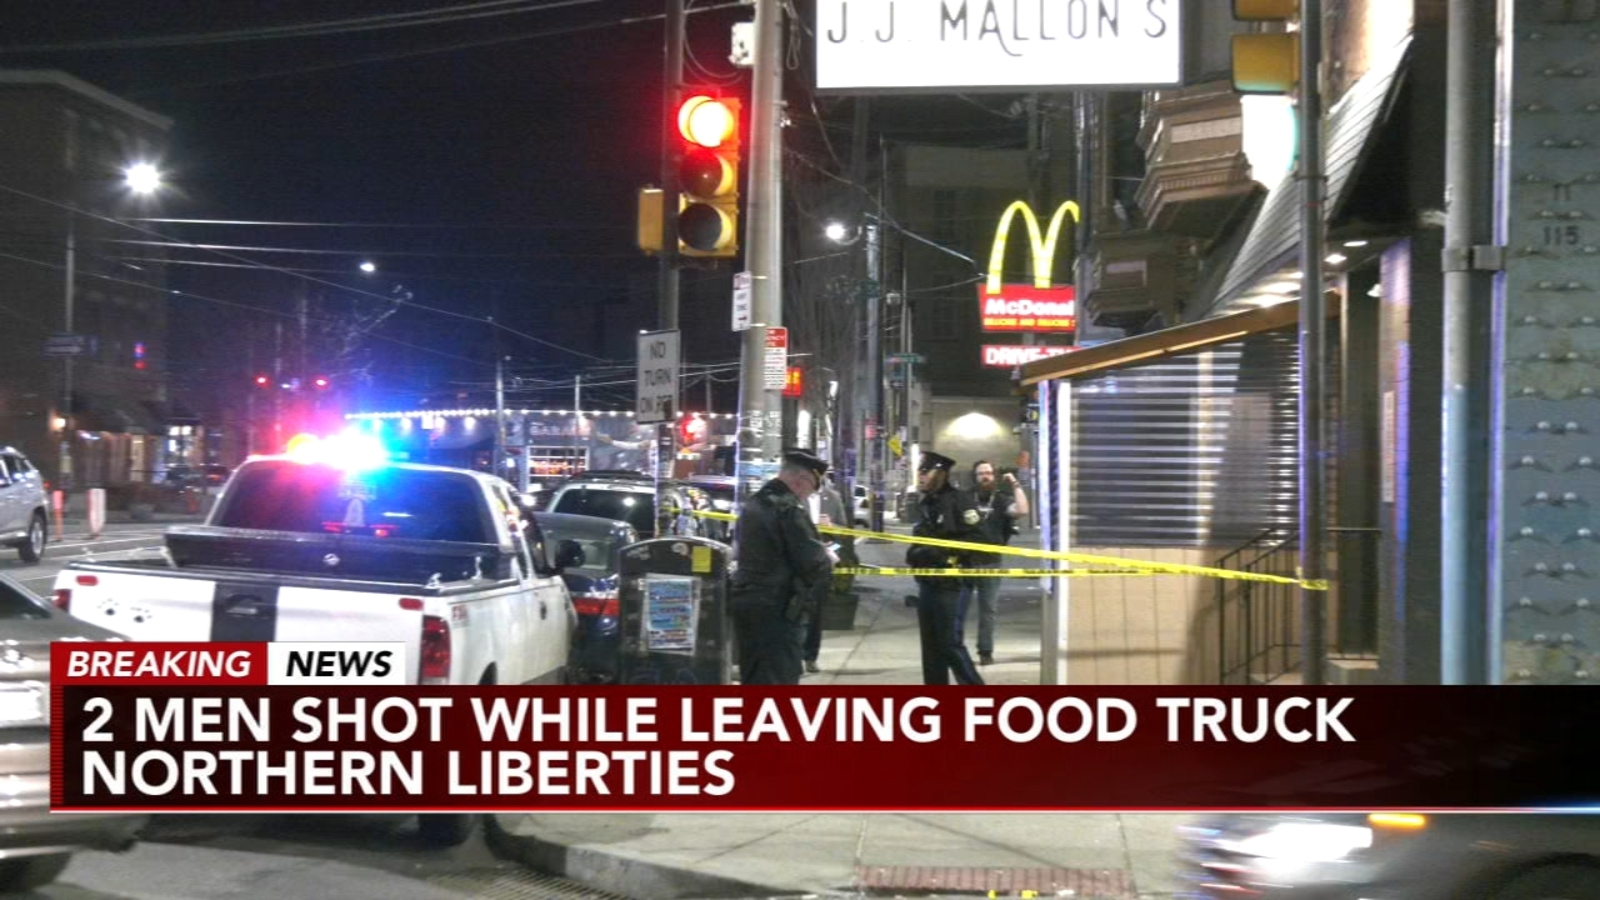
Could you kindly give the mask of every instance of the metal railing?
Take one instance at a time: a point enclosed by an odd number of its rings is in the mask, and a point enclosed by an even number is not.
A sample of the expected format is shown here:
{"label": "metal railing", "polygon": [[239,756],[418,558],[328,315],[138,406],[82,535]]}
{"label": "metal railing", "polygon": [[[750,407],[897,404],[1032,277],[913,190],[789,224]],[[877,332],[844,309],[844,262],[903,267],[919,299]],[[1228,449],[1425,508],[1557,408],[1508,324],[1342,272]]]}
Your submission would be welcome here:
{"label": "metal railing", "polygon": [[[1301,667],[1298,613],[1298,590],[1296,585],[1219,579],[1216,584],[1219,684],[1267,684]],[[1298,532],[1279,528],[1269,528],[1218,560],[1215,567],[1253,573],[1295,577],[1298,558]]]}

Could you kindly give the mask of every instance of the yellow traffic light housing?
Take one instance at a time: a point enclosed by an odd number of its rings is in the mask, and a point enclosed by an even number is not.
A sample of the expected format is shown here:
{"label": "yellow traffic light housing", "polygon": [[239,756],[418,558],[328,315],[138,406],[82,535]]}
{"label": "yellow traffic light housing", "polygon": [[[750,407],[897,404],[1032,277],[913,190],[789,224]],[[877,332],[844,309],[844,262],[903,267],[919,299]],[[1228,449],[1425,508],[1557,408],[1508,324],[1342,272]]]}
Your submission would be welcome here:
{"label": "yellow traffic light housing", "polygon": [[689,91],[690,95],[679,108],[677,120],[680,143],[678,176],[680,193],[678,226],[679,254],[686,257],[733,259],[738,253],[738,184],[741,145],[739,129],[741,106],[736,99],[716,97],[710,92]]}
{"label": "yellow traffic light housing", "polygon": [[663,232],[664,228],[664,196],[661,188],[649,187],[639,189],[638,200],[637,241],[640,249],[648,253],[658,253],[663,250],[664,242]]}
{"label": "yellow traffic light housing", "polygon": [[1300,13],[1298,0],[1233,0],[1233,17],[1240,21],[1282,24],[1284,30],[1238,34],[1232,36],[1232,82],[1236,91],[1249,94],[1289,94],[1297,87],[1299,77],[1300,57],[1299,33],[1289,29]]}
{"label": "yellow traffic light housing", "polygon": [[1286,94],[1292,92],[1298,83],[1299,67],[1299,34],[1290,32],[1240,34],[1232,36],[1232,79],[1235,90],[1250,94]]}

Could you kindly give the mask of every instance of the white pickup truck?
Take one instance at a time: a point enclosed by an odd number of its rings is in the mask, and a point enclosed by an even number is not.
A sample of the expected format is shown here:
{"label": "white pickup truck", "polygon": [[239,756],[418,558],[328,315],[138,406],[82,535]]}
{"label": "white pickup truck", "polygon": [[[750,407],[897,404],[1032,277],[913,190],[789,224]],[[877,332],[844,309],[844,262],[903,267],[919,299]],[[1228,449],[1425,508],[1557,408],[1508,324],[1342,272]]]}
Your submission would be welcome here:
{"label": "white pickup truck", "polygon": [[[479,472],[411,464],[342,465],[328,460],[285,456],[252,458],[234,472],[204,525],[169,527],[160,559],[71,563],[55,582],[55,604],[78,618],[138,641],[376,641],[405,643],[411,683],[459,685],[554,683],[565,679],[577,616],[555,560],[548,559],[536,523],[521,516],[508,483]],[[466,839],[464,817],[424,816],[423,832],[439,843]]]}

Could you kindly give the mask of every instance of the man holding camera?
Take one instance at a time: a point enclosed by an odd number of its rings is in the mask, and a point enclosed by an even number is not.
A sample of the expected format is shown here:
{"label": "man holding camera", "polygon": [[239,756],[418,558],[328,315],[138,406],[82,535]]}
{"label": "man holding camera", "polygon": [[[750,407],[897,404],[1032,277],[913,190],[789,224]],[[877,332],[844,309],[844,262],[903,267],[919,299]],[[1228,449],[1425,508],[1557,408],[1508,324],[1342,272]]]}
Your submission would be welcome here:
{"label": "man holding camera", "polygon": [[[917,610],[920,630],[924,684],[947,685],[952,673],[959,684],[984,685],[960,636],[957,614],[962,583],[959,577],[923,575],[915,576],[919,589]],[[919,518],[912,535],[951,541],[972,541],[979,538],[981,517],[968,494],[956,489],[948,479],[955,460],[930,451],[924,453],[918,470],[919,502]],[[916,543],[907,550],[907,566],[920,569],[961,568],[967,552]]]}
{"label": "man holding camera", "polygon": [[[979,542],[1004,546],[1020,530],[1017,523],[1030,513],[1025,493],[1014,475],[1008,471],[997,480],[995,468],[988,460],[979,460],[973,467],[974,486],[972,498],[981,517]],[[978,639],[979,665],[986,666],[993,663],[994,643],[1000,577],[984,576],[965,579],[957,607],[956,627],[959,641],[964,644],[964,622],[974,600],[978,607]],[[967,557],[968,568],[999,568],[1003,562],[1000,554],[975,552]]]}

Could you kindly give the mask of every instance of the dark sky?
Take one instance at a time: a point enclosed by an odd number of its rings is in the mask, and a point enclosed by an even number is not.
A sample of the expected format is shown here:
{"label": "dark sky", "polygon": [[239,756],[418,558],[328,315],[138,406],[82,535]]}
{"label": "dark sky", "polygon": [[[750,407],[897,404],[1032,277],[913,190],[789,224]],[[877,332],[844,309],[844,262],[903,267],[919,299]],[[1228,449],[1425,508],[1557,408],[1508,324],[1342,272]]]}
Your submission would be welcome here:
{"label": "dark sky", "polygon": [[[447,0],[341,0],[337,3],[168,0],[39,2],[10,0],[0,5],[0,67],[61,69],[176,120],[164,166],[173,187],[156,215],[187,218],[381,223],[430,227],[338,229],[153,225],[193,243],[347,251],[350,255],[235,251],[238,255],[384,294],[402,282],[417,302],[481,317],[497,304],[502,322],[557,344],[600,356],[630,327],[650,326],[625,303],[630,287],[651,287],[655,264],[634,247],[634,190],[659,178],[662,26],[658,20],[623,25],[622,18],[659,14],[661,4],[634,0],[521,0],[499,3],[456,0],[453,14],[521,9],[518,14],[329,36],[139,47],[141,39],[316,23],[447,7]],[[447,356],[488,359],[489,328],[413,310],[386,321],[381,333],[444,353],[408,352],[392,341],[374,343],[394,385],[428,369],[429,382],[488,378],[486,368]],[[172,282],[188,292],[264,305],[284,302],[301,284],[288,276],[225,268],[177,267]],[[710,67],[727,74],[727,25],[749,12],[735,9],[691,16],[691,38]],[[593,364],[592,360],[508,336],[503,347],[533,371]],[[48,52],[14,52],[15,48],[80,42],[115,42],[114,47]],[[380,264],[379,276],[364,279],[354,268],[365,254]],[[182,258],[236,264],[228,257],[187,249]],[[458,44],[480,45],[440,53],[418,53]],[[311,289],[336,298],[341,292],[315,284]]]}
{"label": "dark sky", "polygon": [[[635,190],[659,179],[663,25],[658,19],[625,25],[624,18],[660,15],[660,0],[138,0],[0,0],[0,67],[61,69],[174,119],[170,156],[162,162],[171,183],[157,215],[185,218],[377,223],[426,227],[297,228],[157,224],[162,233],[197,243],[310,250],[318,253],[176,251],[184,259],[239,265],[238,258],[302,270],[314,278],[386,295],[402,284],[418,303],[478,318],[497,308],[501,322],[578,354],[508,335],[503,346],[525,374],[567,378],[594,355],[627,362],[634,331],[653,326],[654,262],[634,246]],[[489,327],[411,308],[386,320],[369,341],[378,388],[393,388],[393,404],[426,388],[489,381]],[[874,108],[874,124],[901,138],[993,144],[1017,138],[1017,129],[994,112],[1013,98],[916,98]],[[292,309],[295,291],[309,289],[335,305],[356,295],[281,274],[226,267],[176,266],[171,281],[184,292],[272,310]],[[810,97],[808,45],[791,80],[789,147],[828,160],[820,139],[825,126],[838,153],[848,153],[851,99]],[[217,34],[397,15],[433,9],[452,15],[517,12],[402,28],[267,40],[218,41]],[[179,307],[173,343],[196,348],[219,327],[262,334],[282,317],[192,299]],[[749,6],[690,14],[691,80],[695,61],[717,76],[737,76],[727,60],[729,25],[752,16]],[[684,340],[688,359],[710,363],[737,356],[737,343],[721,328]],[[726,303],[726,275],[688,273],[684,301]],[[270,355],[258,341],[193,368],[195,377],[217,377],[242,354]],[[25,53],[18,48],[93,42],[107,47]],[[173,47],[140,46],[171,35],[202,35]],[[379,275],[365,278],[355,269],[362,257],[378,262]],[[691,10],[721,1],[693,0]]]}

